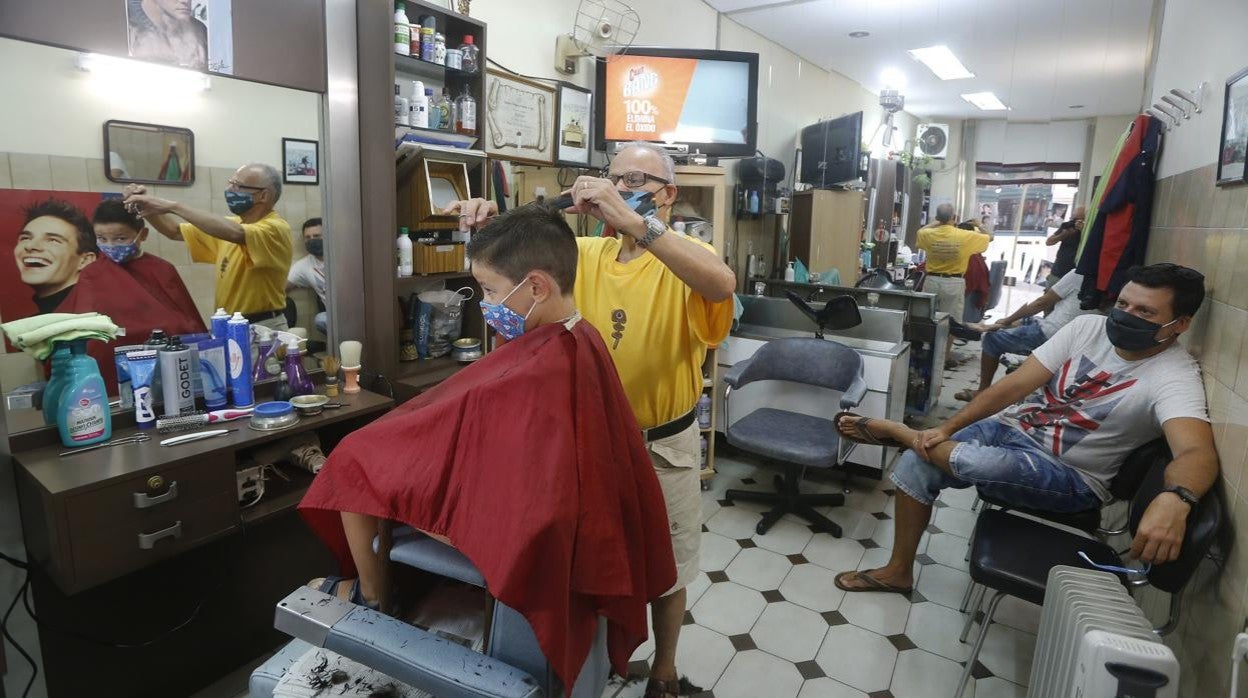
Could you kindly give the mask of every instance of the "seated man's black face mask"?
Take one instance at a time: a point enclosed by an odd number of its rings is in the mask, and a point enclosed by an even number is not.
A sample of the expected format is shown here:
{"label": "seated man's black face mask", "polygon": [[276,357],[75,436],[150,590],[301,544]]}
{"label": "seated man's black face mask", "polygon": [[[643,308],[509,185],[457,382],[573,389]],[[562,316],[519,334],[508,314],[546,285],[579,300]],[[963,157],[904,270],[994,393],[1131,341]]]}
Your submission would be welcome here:
{"label": "seated man's black face mask", "polygon": [[309,254],[319,258],[323,257],[324,242],[323,238],[314,238],[305,240],[305,248]]}

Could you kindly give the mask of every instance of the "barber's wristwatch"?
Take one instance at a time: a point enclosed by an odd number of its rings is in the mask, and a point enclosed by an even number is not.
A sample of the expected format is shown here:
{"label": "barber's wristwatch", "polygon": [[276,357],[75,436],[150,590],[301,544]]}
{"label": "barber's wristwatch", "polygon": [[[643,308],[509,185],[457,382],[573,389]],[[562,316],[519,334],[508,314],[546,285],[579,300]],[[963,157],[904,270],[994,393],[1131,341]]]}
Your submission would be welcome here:
{"label": "barber's wristwatch", "polygon": [[637,244],[646,249],[667,231],[667,227],[665,223],[656,217],[652,215],[644,217],[644,220],[647,230],[644,236],[637,240]]}
{"label": "barber's wristwatch", "polygon": [[1191,507],[1195,508],[1200,499],[1190,490],[1181,486],[1171,486],[1163,490],[1163,492],[1172,492]]}

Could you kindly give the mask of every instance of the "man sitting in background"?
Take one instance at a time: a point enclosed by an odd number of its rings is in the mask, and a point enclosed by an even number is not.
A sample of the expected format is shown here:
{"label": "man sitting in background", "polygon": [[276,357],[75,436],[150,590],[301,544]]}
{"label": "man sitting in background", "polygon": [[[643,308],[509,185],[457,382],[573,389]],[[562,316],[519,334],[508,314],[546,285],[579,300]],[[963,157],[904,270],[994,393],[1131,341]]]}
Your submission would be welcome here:
{"label": "man sitting in background", "polygon": [[[322,307],[327,307],[325,266],[323,258],[323,240],[322,220],[319,216],[303,222],[302,233],[307,254],[293,263],[287,277],[286,290],[288,292],[296,288],[311,288],[316,294]],[[322,310],[315,315],[314,327],[323,334],[327,334],[327,312]]]}
{"label": "man sitting in background", "polygon": [[1052,286],[1069,272],[1075,268],[1077,250],[1080,242],[1086,214],[1085,207],[1079,206],[1074,211],[1070,220],[1063,223],[1055,233],[1047,238],[1045,242],[1046,246],[1059,245],[1054,262],[1048,277],[1048,284]]}
{"label": "man sitting in background", "polygon": [[[1028,355],[1078,315],[1090,312],[1081,310],[1078,295],[1083,276],[1074,271],[1070,271],[1040,296],[999,321],[989,324],[969,324],[968,328],[984,333],[982,340],[980,382],[977,390],[964,389],[955,394],[955,399],[968,402],[990,385],[1000,364],[1000,357],[1004,354]],[[1042,312],[1047,313],[1041,320],[1032,317]]]}

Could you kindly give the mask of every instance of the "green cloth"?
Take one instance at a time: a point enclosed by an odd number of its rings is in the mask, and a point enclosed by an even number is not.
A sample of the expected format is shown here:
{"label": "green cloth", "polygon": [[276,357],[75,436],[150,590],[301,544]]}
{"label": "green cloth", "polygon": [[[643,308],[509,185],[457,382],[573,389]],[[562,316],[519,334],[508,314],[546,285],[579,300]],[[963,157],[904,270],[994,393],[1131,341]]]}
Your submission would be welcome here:
{"label": "green cloth", "polygon": [[1099,212],[1099,208],[1117,160],[1131,131],[1131,126],[1127,127],[1118,139],[1108,161],[1090,198],[1085,217],[1085,222],[1075,257],[1077,261],[1082,255],[1087,238],[1087,234],[1091,229]]}
{"label": "green cloth", "polygon": [[107,342],[116,338],[123,330],[108,317],[97,313],[72,314],[66,313],[51,313],[28,317],[0,325],[10,342],[42,362],[52,354],[54,342],[84,339],[94,339]]}

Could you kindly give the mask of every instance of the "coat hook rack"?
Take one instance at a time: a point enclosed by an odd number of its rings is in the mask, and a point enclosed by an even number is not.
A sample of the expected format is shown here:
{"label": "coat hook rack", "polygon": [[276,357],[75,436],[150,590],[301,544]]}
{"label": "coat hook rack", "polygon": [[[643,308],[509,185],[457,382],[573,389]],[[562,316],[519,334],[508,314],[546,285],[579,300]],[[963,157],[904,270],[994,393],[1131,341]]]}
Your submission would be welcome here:
{"label": "coat hook rack", "polygon": [[1144,110],[1144,113],[1159,121],[1166,132],[1170,131],[1177,126],[1172,124],[1169,117],[1156,109],[1150,107]]}
{"label": "coat hook rack", "polygon": [[1197,85],[1193,91],[1189,91],[1178,88],[1174,88],[1169,91],[1171,95],[1191,104],[1193,108],[1192,111],[1197,114],[1202,112],[1207,83],[1203,81]]}

